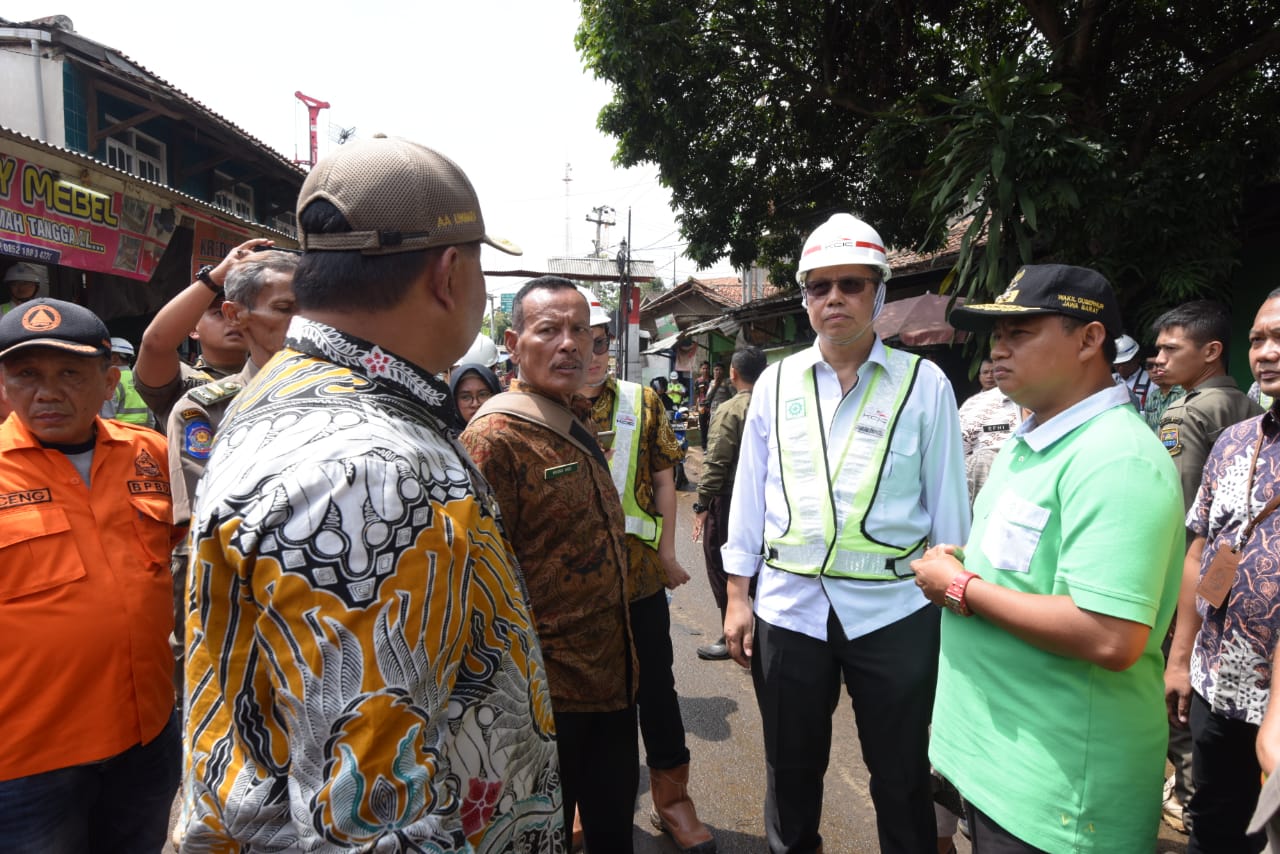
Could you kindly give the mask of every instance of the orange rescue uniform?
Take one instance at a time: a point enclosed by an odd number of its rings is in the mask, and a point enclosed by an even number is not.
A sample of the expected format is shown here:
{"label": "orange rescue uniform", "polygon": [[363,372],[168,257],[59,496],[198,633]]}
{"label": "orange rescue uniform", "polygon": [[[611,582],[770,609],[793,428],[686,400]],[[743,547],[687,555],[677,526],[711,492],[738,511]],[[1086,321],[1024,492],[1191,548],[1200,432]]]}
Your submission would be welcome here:
{"label": "orange rescue uniform", "polygon": [[173,527],[165,439],[152,430],[121,422],[98,419],[89,488],[64,453],[44,448],[15,416],[0,424],[0,685],[0,781],[109,758],[158,736],[174,709],[173,660],[168,641],[173,622],[169,553],[182,528]]}

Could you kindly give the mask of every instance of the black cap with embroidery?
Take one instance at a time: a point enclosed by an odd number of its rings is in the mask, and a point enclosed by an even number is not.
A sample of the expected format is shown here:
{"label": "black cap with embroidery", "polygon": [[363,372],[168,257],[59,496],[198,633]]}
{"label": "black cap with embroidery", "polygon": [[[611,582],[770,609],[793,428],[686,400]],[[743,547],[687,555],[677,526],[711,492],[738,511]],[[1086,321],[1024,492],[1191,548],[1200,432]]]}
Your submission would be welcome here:
{"label": "black cap with embroidery", "polygon": [[107,327],[92,311],[79,305],[55,299],[43,298],[22,303],[0,318],[0,361],[27,348],[42,347],[60,350],[87,357],[108,355],[111,351],[110,336]]}
{"label": "black cap with embroidery", "polygon": [[969,304],[954,307],[948,321],[957,329],[979,332],[989,331],[1000,318],[1044,314],[1059,314],[1102,323],[1110,337],[1115,338],[1123,333],[1122,321],[1115,293],[1106,278],[1093,269],[1064,265],[1024,265],[1014,276],[1004,293],[988,304]]}

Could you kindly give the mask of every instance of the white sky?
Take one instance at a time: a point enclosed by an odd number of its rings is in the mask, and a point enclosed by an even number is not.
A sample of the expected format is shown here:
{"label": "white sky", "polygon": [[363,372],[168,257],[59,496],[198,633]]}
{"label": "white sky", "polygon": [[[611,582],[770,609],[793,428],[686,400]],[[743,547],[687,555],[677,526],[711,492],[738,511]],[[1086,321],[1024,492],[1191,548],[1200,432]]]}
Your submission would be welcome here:
{"label": "white sky", "polygon": [[[154,1],[110,3],[99,0],[9,0],[0,15],[18,21],[55,14],[69,15],[78,34],[122,51],[145,68],[291,158],[307,156],[306,109],[293,97],[296,90],[333,105],[319,119],[320,152],[328,150],[328,126],[356,127],[358,137],[380,132],[411,138],[449,155],[466,170],[479,195],[488,232],[519,243],[526,254],[517,260],[486,247],[484,264],[492,269],[541,267],[547,257],[566,254],[565,163],[573,164],[567,205],[572,255],[589,254],[596,227],[584,220],[597,205],[613,206],[618,223],[610,232],[611,256],[626,233],[627,209],[631,207],[633,257],[653,260],[664,282],[673,283],[673,256],[683,250],[665,188],[658,183],[656,165],[617,170],[611,163],[615,142],[595,129],[597,112],[610,98],[609,86],[586,72],[572,41],[580,18],[577,0],[483,0],[405,3],[370,0],[340,4],[227,1],[210,4]],[[701,273],[683,255],[675,260],[675,277],[732,275],[727,260]],[[511,278],[490,278],[491,291],[514,282]]]}

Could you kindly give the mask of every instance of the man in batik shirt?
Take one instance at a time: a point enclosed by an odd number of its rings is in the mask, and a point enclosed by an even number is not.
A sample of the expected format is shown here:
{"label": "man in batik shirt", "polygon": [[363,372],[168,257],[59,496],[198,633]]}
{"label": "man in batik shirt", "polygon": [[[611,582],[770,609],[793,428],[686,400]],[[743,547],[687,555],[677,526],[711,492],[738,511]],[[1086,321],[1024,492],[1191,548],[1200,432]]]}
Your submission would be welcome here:
{"label": "man in batik shirt", "polygon": [[[1256,735],[1270,696],[1272,665],[1280,623],[1276,606],[1276,555],[1280,553],[1280,513],[1263,514],[1280,493],[1280,421],[1275,403],[1267,412],[1225,428],[1217,440],[1204,466],[1200,486],[1186,520],[1193,539],[1187,553],[1175,632],[1166,670],[1166,688],[1172,722],[1192,731],[1194,789],[1189,806],[1191,823],[1188,853],[1261,851],[1266,839],[1245,832],[1260,791],[1260,768],[1255,751]],[[1280,390],[1280,292],[1277,288],[1260,307],[1249,335],[1249,362],[1263,392],[1275,396]]]}
{"label": "man in batik shirt", "polygon": [[281,349],[237,400],[219,432],[194,507],[187,625],[185,851],[296,850],[314,851],[561,852],[564,835],[549,688],[519,569],[505,540],[493,495],[454,437],[461,426],[445,385],[432,376],[450,366],[474,340],[486,302],[479,244],[501,246],[486,235],[477,199],[466,176],[448,158],[405,140],[377,138],[344,147],[317,165],[303,185],[297,214],[304,248],[294,287],[299,312]]}

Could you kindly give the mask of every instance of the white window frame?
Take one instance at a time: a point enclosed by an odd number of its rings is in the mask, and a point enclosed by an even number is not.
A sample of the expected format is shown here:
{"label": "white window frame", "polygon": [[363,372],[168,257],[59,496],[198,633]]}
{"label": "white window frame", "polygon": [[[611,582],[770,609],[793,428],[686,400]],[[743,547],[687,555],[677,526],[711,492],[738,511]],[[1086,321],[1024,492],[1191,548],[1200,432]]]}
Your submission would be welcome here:
{"label": "white window frame", "polygon": [[[243,183],[228,183],[223,188],[216,191],[214,195],[213,204],[245,220],[254,222],[254,199],[253,188]],[[220,172],[214,172],[218,183],[224,183],[233,181],[232,177]]]}
{"label": "white window frame", "polygon": [[[140,131],[128,128],[111,137],[106,138],[107,162],[113,166],[138,177],[161,184],[167,185],[167,147],[163,142]],[[108,125],[115,125],[119,120],[109,115],[105,117]],[[154,147],[152,153],[140,149],[139,141],[143,148]]]}
{"label": "white window frame", "polygon": [[293,237],[297,237],[296,215],[291,210],[274,215],[270,224],[272,227]]}

